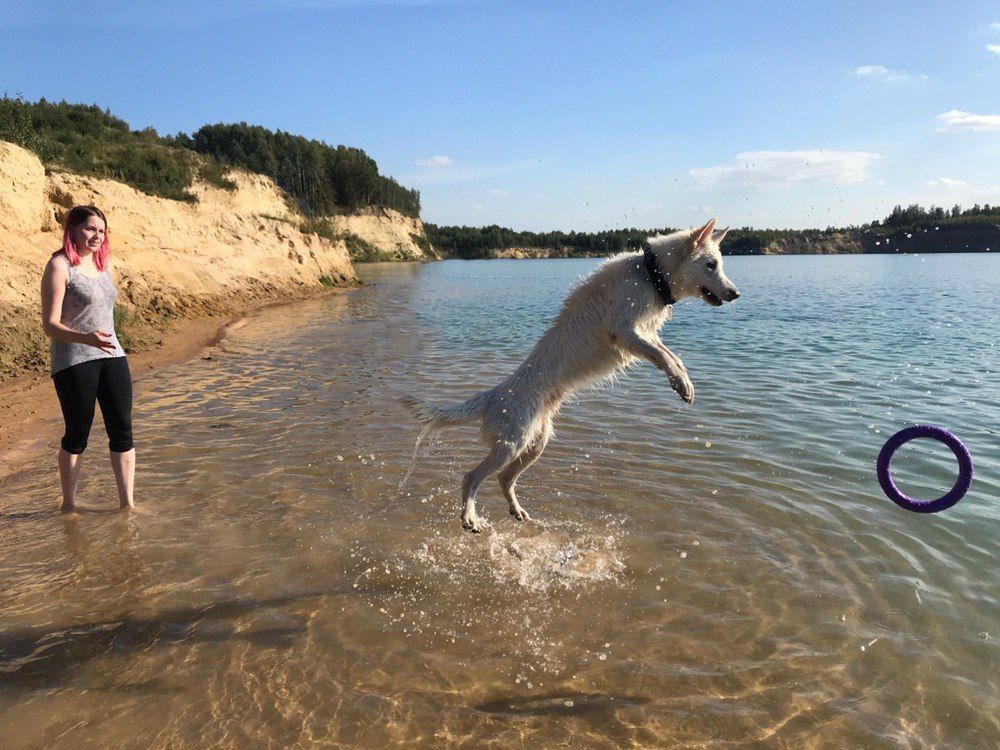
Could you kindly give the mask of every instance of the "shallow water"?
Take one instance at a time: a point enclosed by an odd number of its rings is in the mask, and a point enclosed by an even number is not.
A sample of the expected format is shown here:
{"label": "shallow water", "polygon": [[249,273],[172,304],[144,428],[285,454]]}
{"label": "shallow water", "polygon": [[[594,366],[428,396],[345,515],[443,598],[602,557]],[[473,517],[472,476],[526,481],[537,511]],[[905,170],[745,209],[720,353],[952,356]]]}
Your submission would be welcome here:
{"label": "shallow water", "polygon": [[[208,359],[181,364],[142,381],[137,406],[140,516],[93,512],[69,521],[54,512],[57,483],[48,455],[28,463],[0,487],[0,748],[153,747],[271,747],[489,744],[496,747],[736,746],[985,748],[1000,745],[998,554],[1000,550],[1000,393],[995,335],[1000,328],[1000,259],[990,255],[728,258],[727,269],[745,297],[720,311],[692,301],[679,305],[663,337],[685,360],[697,390],[697,404],[686,408],[651,366],[638,367],[609,388],[585,392],[564,406],[547,453],[519,482],[519,496],[535,521],[512,521],[494,480],[482,487],[479,506],[490,527],[479,537],[460,532],[458,498],[460,476],[482,457],[474,428],[450,432],[426,448],[403,492],[398,491],[418,429],[397,403],[403,393],[455,402],[510,373],[550,320],[569,286],[597,263],[590,260],[456,262],[362,267],[366,289],[258,312]],[[932,517],[902,511],[883,496],[874,475],[874,460],[885,438],[913,422],[939,424],[955,431],[971,450],[977,472],[970,493],[956,507]],[[892,467],[904,492],[926,499],[943,494],[957,474],[950,451],[922,440],[899,451]],[[94,508],[113,509],[113,485],[96,429],[81,495]]]}

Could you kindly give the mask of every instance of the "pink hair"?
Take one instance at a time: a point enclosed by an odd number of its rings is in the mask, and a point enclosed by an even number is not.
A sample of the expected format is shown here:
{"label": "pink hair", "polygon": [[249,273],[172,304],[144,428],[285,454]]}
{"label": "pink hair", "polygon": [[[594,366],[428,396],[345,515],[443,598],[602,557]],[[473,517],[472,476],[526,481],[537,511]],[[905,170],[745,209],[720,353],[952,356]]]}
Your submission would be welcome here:
{"label": "pink hair", "polygon": [[71,266],[77,266],[81,260],[80,255],[72,239],[72,230],[89,219],[91,216],[95,216],[103,221],[105,225],[105,237],[100,247],[94,254],[94,261],[98,270],[102,272],[107,268],[110,255],[110,248],[107,229],[107,221],[102,211],[93,205],[75,206],[66,216],[63,240],[63,250]]}

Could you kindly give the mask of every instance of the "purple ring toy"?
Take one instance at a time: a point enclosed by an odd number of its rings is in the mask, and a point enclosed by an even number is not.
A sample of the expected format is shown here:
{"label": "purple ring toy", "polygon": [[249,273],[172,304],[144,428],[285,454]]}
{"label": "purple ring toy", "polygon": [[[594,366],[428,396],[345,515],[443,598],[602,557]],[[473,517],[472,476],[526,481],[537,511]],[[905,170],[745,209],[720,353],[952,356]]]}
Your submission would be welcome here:
{"label": "purple ring toy", "polygon": [[[934,513],[952,507],[965,495],[971,484],[973,473],[971,454],[960,440],[945,429],[929,425],[916,425],[900,431],[888,439],[879,454],[876,467],[879,482],[886,495],[895,503],[905,509],[920,513]],[[954,486],[944,495],[936,500],[928,501],[911,499],[902,493],[893,482],[890,470],[890,463],[894,454],[903,444],[917,438],[932,438],[944,443],[951,449],[959,463],[959,477]]]}

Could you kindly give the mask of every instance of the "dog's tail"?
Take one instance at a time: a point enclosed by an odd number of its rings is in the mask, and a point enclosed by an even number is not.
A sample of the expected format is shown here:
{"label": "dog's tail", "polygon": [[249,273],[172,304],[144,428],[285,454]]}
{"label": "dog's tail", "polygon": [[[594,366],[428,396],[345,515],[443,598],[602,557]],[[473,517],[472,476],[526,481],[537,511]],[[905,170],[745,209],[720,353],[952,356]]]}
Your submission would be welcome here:
{"label": "dog's tail", "polygon": [[493,393],[492,389],[478,394],[459,405],[446,407],[436,406],[424,400],[408,395],[402,397],[402,402],[424,425],[416,441],[408,470],[398,487],[401,491],[413,470],[421,443],[428,435],[435,434],[448,427],[470,423],[481,417]]}

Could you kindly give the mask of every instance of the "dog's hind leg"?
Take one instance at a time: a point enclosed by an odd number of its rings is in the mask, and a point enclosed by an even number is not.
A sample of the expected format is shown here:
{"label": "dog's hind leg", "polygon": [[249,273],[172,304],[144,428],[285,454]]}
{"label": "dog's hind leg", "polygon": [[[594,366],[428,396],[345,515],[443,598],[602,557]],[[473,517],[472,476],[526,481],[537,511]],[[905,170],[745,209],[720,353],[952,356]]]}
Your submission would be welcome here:
{"label": "dog's hind leg", "polygon": [[464,476],[462,487],[463,510],[461,515],[462,525],[464,529],[477,533],[482,532],[482,525],[476,513],[475,502],[476,491],[485,479],[511,462],[516,454],[516,447],[509,442],[497,441],[490,452],[480,464]]}
{"label": "dog's hind leg", "polygon": [[530,520],[530,516],[519,503],[514,492],[514,487],[519,476],[541,456],[548,442],[551,432],[551,423],[549,422],[535,443],[522,453],[517,456],[499,475],[499,482],[504,495],[508,502],[510,513],[517,521]]}

